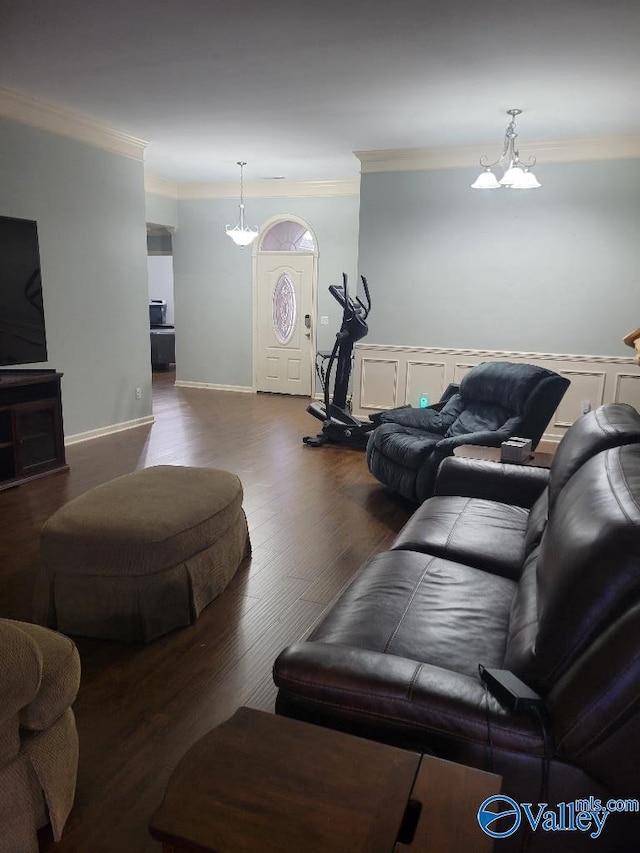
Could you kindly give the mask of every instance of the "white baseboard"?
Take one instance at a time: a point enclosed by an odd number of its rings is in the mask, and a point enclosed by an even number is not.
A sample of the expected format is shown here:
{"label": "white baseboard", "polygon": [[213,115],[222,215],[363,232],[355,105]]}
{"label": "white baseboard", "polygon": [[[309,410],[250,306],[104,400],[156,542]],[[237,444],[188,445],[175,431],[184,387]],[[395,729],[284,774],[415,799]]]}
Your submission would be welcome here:
{"label": "white baseboard", "polygon": [[141,426],[152,424],[156,419],[151,415],[129,421],[123,422],[105,427],[87,431],[71,435],[65,437],[65,446],[69,446],[74,444],[127,430]]}
{"label": "white baseboard", "polygon": [[243,393],[254,393],[254,388],[247,386],[237,386],[220,384],[180,380],[176,380],[174,384],[177,387],[190,388],[195,388],[207,390],[212,390],[229,391]]}

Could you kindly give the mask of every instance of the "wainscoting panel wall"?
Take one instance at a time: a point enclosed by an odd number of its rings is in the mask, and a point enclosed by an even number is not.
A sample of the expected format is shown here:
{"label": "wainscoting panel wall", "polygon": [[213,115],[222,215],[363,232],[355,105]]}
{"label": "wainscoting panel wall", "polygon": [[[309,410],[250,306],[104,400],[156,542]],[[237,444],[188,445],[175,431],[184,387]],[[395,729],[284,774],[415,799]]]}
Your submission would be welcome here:
{"label": "wainscoting panel wall", "polygon": [[368,387],[367,406],[372,410],[394,408],[399,395],[398,378],[399,361],[394,358],[386,359],[382,353],[374,360],[363,360],[360,364],[362,385]]}
{"label": "wainscoting panel wall", "polygon": [[356,416],[363,418],[376,411],[406,404],[418,406],[421,397],[426,396],[430,403],[438,401],[449,383],[458,383],[470,368],[483,361],[503,360],[537,364],[566,376],[572,382],[548,426],[544,436],[545,441],[558,442],[566,430],[582,414],[584,405],[594,408],[605,402],[627,402],[640,410],[640,369],[631,358],[600,356],[426,348],[357,344],[354,356],[353,411]]}
{"label": "wainscoting panel wall", "polygon": [[640,368],[635,366],[635,372],[621,372],[617,374],[616,379],[615,399],[621,400],[629,403],[640,411],[640,383],[638,379],[640,375]]}
{"label": "wainscoting panel wall", "polygon": [[[442,361],[438,362],[417,361],[407,360],[407,366],[405,388],[405,399],[409,400],[416,398],[419,400],[423,393],[422,389],[445,387],[446,364]],[[429,403],[437,401],[432,397],[428,397]]]}

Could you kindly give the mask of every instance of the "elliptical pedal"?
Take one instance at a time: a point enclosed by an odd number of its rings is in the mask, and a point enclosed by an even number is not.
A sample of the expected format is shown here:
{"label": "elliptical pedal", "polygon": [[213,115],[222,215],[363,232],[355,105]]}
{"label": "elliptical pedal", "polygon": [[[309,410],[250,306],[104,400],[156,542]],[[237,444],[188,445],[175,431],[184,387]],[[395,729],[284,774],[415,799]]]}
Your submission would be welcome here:
{"label": "elliptical pedal", "polygon": [[311,446],[321,446],[329,441],[328,437],[323,433],[321,433],[315,436],[305,436],[302,440],[304,444]]}

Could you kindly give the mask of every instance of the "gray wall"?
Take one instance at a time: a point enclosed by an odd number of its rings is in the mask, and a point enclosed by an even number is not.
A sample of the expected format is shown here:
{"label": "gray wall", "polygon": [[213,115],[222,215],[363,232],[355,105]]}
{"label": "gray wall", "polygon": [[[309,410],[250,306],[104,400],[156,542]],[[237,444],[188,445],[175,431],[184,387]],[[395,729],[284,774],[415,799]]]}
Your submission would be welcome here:
{"label": "gray wall", "polygon": [[[178,228],[173,238],[177,380],[247,387],[252,385],[252,247],[238,248],[224,233],[225,224],[236,224],[238,213],[238,201],[210,199],[178,202]],[[318,347],[323,350],[331,346],[340,323],[341,313],[328,293],[328,285],[340,281],[343,270],[355,282],[357,261],[358,198],[354,196],[322,198],[246,199],[246,223],[259,226],[273,216],[295,215],[307,222],[315,234],[318,245],[318,315],[329,315],[329,326],[318,327]]]}
{"label": "gray wall", "polygon": [[[46,327],[49,360],[45,366],[62,371],[63,403],[66,436],[139,418],[151,414],[151,385],[143,167],[141,162],[0,118],[0,215],[38,220]],[[136,387],[142,388],[142,400],[135,399]]]}
{"label": "gray wall", "polygon": [[153,194],[147,192],[145,202],[147,223],[151,223],[174,228],[178,226],[178,203],[176,199]]}
{"label": "gray wall", "polygon": [[545,165],[535,168],[543,188],[531,191],[476,191],[468,188],[475,176],[473,169],[367,174],[362,176],[358,267],[371,279],[376,303],[370,319],[369,343],[605,355],[632,355],[620,339],[640,323],[640,160]]}
{"label": "gray wall", "polygon": [[[638,272],[640,265],[640,162],[634,160],[540,166],[541,190],[523,193],[513,191],[479,192],[470,190],[471,169],[363,175],[359,209],[358,197],[247,199],[247,221],[257,225],[276,215],[294,214],[306,220],[317,236],[319,251],[319,315],[329,314],[329,326],[318,326],[320,349],[331,347],[341,315],[326,289],[346,271],[354,284],[357,266],[370,280],[374,298],[368,342],[604,355],[631,355],[620,338],[640,323]],[[67,436],[132,420],[151,414],[145,221],[177,227],[174,244],[178,379],[250,387],[252,380],[252,248],[239,249],[224,234],[224,226],[237,220],[237,200],[173,201],[144,194],[142,162],[0,118],[0,215],[36,219],[39,227],[49,359],[47,366],[64,372],[63,399]],[[142,388],[142,400],[135,400],[135,387]]]}

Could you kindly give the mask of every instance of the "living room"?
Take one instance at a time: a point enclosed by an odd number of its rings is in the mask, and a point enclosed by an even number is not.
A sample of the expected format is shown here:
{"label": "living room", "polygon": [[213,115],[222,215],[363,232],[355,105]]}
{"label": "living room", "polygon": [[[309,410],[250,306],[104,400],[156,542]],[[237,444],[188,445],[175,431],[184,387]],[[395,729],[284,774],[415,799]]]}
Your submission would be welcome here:
{"label": "living room", "polygon": [[[82,757],[76,808],[60,851],[91,838],[92,849],[155,850],[145,826],[180,752],[242,704],[273,707],[270,667],[280,648],[306,633],[362,562],[389,543],[410,515],[410,507],[386,494],[368,472],[362,454],[331,448],[308,452],[299,439],[314,429],[301,398],[271,399],[254,391],[254,248],[238,249],[223,232],[238,217],[238,157],[246,158],[246,218],[253,227],[290,215],[308,223],[317,244],[317,349],[330,349],[341,318],[327,290],[345,271],[354,284],[363,273],[370,282],[374,304],[367,339],[356,355],[353,403],[357,413],[412,402],[425,391],[432,400],[478,360],[521,356],[569,375],[573,384],[547,437],[557,442],[582,409],[616,400],[640,407],[637,366],[621,338],[638,324],[640,149],[636,46],[640,23],[633,3],[574,3],[559,11],[553,2],[517,14],[508,3],[490,4],[486,21],[467,4],[438,13],[411,2],[373,14],[371,8],[306,10],[309,27],[295,71],[278,64],[292,43],[288,31],[256,48],[257,67],[248,52],[271,16],[250,3],[224,26],[200,26],[175,4],[167,4],[154,32],[152,14],[134,21],[121,8],[76,9],[25,21],[16,7],[8,16],[0,82],[0,215],[38,221],[49,366],[61,372],[69,473],[0,493],[4,517],[2,617],[29,619],[28,591],[40,526],[62,503],[109,479],[152,464],[197,465],[233,469],[243,481],[254,555],[233,596],[213,604],[193,628],[140,649],[81,640],[83,671],[78,721]],[[173,229],[177,366],[176,387],[150,371],[146,239],[147,222]],[[499,158],[510,107],[521,107],[518,144],[524,161],[534,154],[541,189],[525,192],[470,190],[482,157]],[[189,117],[179,110],[189,93],[235,77],[238,55],[249,70],[224,116],[216,98]],[[371,137],[346,126],[339,159],[321,125],[331,111],[331,95],[345,97],[336,111],[342,124],[365,103]],[[200,68],[201,81],[182,77],[193,38],[193,63],[203,62],[211,43],[231,41],[224,78]],[[154,169],[163,148],[190,137],[205,137],[210,163],[191,150],[172,168]],[[158,93],[154,115],[128,103],[123,91],[152,78]],[[135,64],[129,36],[141,43],[153,31],[162,49],[157,56],[145,41],[146,71]],[[446,365],[389,383],[388,364]],[[194,707],[187,713],[179,667],[166,668],[165,655],[184,662]],[[304,106],[284,84],[298,73],[311,94]],[[293,132],[297,111],[307,127],[292,143],[275,132],[281,121]],[[160,141],[153,134],[161,110],[172,116],[173,131]],[[215,661],[206,654],[212,636],[234,647]],[[175,725],[182,727],[168,748],[162,732]],[[163,676],[149,681],[149,696],[141,686],[156,665]],[[268,84],[258,95],[250,88],[262,76]],[[125,777],[137,760],[134,791]],[[371,55],[387,60],[374,75]],[[337,65],[320,90],[323,68]],[[362,380],[362,360],[367,358],[369,388]],[[93,95],[80,87],[82,78],[92,81]],[[272,140],[269,154],[255,139]],[[247,117],[263,119],[258,133]]]}

